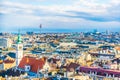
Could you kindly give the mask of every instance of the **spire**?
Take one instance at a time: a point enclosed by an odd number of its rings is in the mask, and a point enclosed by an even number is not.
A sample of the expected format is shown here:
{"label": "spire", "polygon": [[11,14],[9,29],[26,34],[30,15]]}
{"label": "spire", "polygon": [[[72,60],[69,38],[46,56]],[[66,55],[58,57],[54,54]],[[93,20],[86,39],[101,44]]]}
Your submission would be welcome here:
{"label": "spire", "polygon": [[18,44],[22,43],[21,35],[20,34],[20,29],[18,35],[17,44]]}

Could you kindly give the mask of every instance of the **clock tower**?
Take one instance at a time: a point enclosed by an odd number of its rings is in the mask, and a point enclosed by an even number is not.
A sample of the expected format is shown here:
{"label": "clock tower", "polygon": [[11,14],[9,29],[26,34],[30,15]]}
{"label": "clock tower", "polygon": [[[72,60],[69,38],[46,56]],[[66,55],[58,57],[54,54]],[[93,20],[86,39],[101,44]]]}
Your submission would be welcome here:
{"label": "clock tower", "polygon": [[23,46],[21,36],[19,32],[17,42],[17,46],[16,59],[16,66],[19,66],[21,59],[22,61],[23,55]]}

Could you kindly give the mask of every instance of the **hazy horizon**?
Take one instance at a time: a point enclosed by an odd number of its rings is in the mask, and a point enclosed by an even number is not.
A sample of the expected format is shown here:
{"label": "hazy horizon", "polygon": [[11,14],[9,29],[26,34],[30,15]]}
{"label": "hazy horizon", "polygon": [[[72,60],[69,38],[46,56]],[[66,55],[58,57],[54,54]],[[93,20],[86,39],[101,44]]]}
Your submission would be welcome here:
{"label": "hazy horizon", "polygon": [[75,29],[61,29],[63,28],[59,29],[54,29],[46,28],[42,28],[40,31],[40,28],[19,28],[19,30],[17,27],[17,29],[13,29],[9,30],[11,29],[5,30],[0,31],[1,32],[5,32],[14,33],[18,33],[18,30],[22,31],[21,32],[21,33],[32,32],[36,33],[40,33],[41,30],[41,33],[60,33],[69,32],[67,33],[74,32],[94,32],[95,29],[99,32],[106,32],[108,30],[110,32],[120,32],[119,30],[120,30],[119,28],[114,29],[110,29],[109,27],[109,29],[103,28],[104,29],[99,28],[93,28],[87,29],[89,28]]}

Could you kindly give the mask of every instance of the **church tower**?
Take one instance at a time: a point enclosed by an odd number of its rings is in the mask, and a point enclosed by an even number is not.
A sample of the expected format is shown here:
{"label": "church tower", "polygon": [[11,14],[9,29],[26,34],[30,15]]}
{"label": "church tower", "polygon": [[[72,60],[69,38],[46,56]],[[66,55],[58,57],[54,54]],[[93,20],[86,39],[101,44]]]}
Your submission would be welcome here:
{"label": "church tower", "polygon": [[21,36],[19,31],[17,42],[17,46],[16,59],[16,66],[18,66],[19,65],[21,60],[22,60],[23,56],[23,46]]}

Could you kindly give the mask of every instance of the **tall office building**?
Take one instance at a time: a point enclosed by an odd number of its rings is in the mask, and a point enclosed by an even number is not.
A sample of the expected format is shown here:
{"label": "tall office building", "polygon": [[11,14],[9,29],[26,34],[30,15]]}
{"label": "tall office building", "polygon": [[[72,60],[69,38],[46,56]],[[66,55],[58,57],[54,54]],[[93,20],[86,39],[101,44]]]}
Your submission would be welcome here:
{"label": "tall office building", "polygon": [[109,35],[110,35],[110,31],[108,30],[106,30],[106,34]]}

